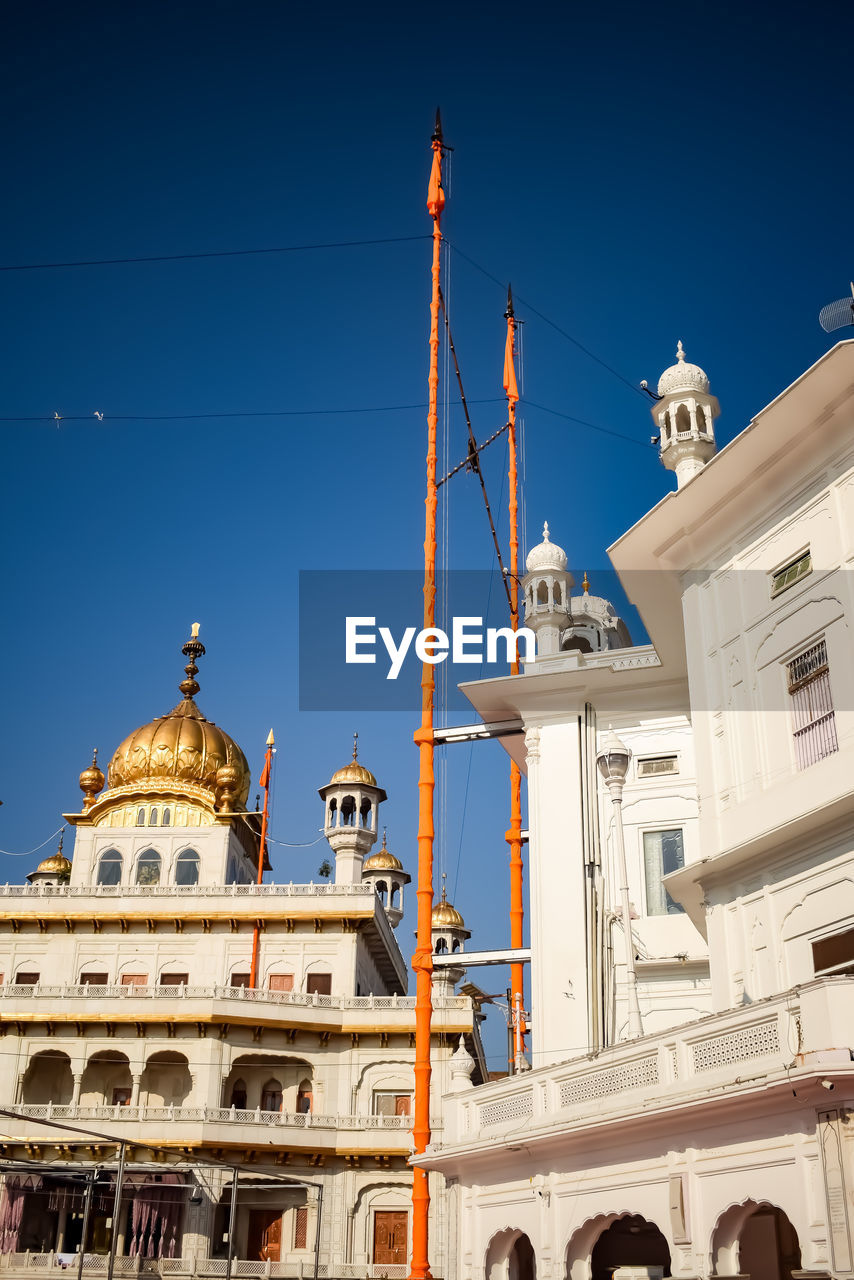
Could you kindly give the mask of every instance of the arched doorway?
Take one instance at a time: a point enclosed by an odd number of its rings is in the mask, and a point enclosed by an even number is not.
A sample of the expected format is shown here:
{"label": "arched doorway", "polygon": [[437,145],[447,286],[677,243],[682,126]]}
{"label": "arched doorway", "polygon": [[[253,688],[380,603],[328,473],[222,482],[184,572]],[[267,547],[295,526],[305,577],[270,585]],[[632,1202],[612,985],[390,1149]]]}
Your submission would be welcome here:
{"label": "arched doorway", "polygon": [[498,1233],[490,1240],[487,1250],[485,1262],[485,1272],[486,1280],[536,1280],[536,1262],[534,1248],[528,1236],[518,1229],[509,1228]]}
{"label": "arched doorway", "polygon": [[657,1226],[639,1215],[626,1215],[619,1218],[601,1233],[592,1251],[591,1262],[591,1280],[610,1280],[615,1268],[626,1266],[661,1266],[665,1277],[671,1276],[669,1247],[663,1234]]}
{"label": "arched doorway", "polygon": [[797,1232],[785,1212],[776,1205],[748,1200],[725,1211],[718,1220],[713,1234],[712,1247],[713,1273],[717,1275],[749,1274],[752,1280],[791,1280],[792,1272],[801,1269],[801,1255]]}

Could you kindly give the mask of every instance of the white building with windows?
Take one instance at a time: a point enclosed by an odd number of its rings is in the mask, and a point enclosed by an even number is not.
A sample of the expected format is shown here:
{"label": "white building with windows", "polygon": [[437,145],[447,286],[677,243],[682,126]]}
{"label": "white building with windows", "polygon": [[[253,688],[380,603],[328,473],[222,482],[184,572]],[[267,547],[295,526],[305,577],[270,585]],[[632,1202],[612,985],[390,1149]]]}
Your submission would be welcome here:
{"label": "white building with windows", "polygon": [[[664,465],[676,472],[677,487],[612,546],[610,556],[650,635],[650,645],[618,647],[573,631],[576,615],[565,554],[547,538],[527,558],[526,621],[538,631],[540,656],[520,675],[465,687],[483,720],[518,722],[505,744],[527,775],[530,837],[531,1071],[477,1087],[459,1074],[444,1102],[444,1132],[420,1162],[449,1179],[459,1222],[455,1280],[622,1280],[639,1277],[854,1277],[854,660],[854,342],[834,346],[717,454],[713,426],[719,410],[703,369],[687,363],[680,343],[676,363],[662,375],[654,411]],[[622,742],[625,784],[610,793],[596,762],[610,727]],[[631,920],[623,911],[621,836]],[[640,1026],[633,1025],[631,991],[636,990]]]}
{"label": "white building with windows", "polygon": [[[0,1193],[0,1272],[20,1273],[82,1263],[86,1275],[106,1273],[115,1244],[115,1276],[149,1272],[213,1277],[313,1275],[359,1277],[405,1275],[412,1176],[409,1167],[414,1051],[414,1001],[406,996],[407,968],[395,935],[410,877],[385,842],[374,852],[385,793],[356,755],[322,787],[326,835],[335,859],[334,881],[320,884],[258,883],[261,814],[246,807],[251,782],[248,764],[236,742],[202,714],[195,701],[201,642],[195,637],[183,647],[189,660],[178,706],[129,735],[114,752],[105,777],[95,761],[81,774],[82,808],[65,818],[76,831],[72,862],[59,850],[27,877],[28,884],[0,888],[0,1096],[4,1184]],[[472,1000],[447,985],[436,996],[433,1023],[436,1100],[449,1086],[461,1036],[485,1074]],[[447,1226],[446,1201],[433,1199],[435,1275],[443,1276]],[[112,1215],[122,1142],[125,1160],[119,1214]],[[230,1226],[235,1169],[234,1231]]]}

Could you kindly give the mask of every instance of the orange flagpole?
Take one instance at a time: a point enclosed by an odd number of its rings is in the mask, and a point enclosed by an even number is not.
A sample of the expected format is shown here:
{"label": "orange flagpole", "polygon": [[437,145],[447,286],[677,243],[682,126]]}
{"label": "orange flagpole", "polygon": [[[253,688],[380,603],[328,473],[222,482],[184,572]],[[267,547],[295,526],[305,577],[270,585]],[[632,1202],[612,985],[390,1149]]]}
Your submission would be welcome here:
{"label": "orange flagpole", "polygon": [[[262,883],[267,841],[267,832],[269,812],[269,801],[274,745],[274,734],[271,728],[266,741],[265,763],[260,782],[264,792],[257,878],[257,885]],[[260,933],[260,925],[257,919],[254,927],[249,986],[254,989],[257,985]]]}
{"label": "orange flagpole", "polygon": [[[508,449],[509,459],[508,490],[509,494],[511,625],[514,632],[519,627],[518,573],[518,493],[516,407],[519,396],[515,372],[515,342],[516,324],[510,287],[505,315],[507,326],[503,383],[508,405]],[[510,827],[505,837],[510,846],[510,948],[521,948],[523,944],[523,884],[521,790],[521,771],[515,761],[510,762]],[[519,1069],[521,1056],[524,1052],[524,1025],[521,1021],[524,1004],[524,973],[522,963],[511,964],[511,1014],[515,1028],[513,1058],[509,1064],[511,1069]],[[512,675],[520,673],[517,655],[511,666]]]}
{"label": "orange flagpole", "polygon": [[[432,935],[434,804],[434,665],[422,663],[422,690],[421,725],[413,737],[419,748],[419,804],[416,950],[411,964],[416,976],[415,1088],[413,1137],[415,1154],[424,1153],[430,1140],[431,1029],[432,1007]],[[443,142],[439,111],[431,142],[433,155],[426,207],[433,220],[432,288],[430,318],[427,435],[427,481],[424,552],[423,623],[425,630],[435,627],[437,471],[437,425],[441,235],[440,221],[445,199],[442,183]],[[413,1211],[410,1280],[430,1280],[428,1227],[430,1198],[427,1170],[413,1169]]]}

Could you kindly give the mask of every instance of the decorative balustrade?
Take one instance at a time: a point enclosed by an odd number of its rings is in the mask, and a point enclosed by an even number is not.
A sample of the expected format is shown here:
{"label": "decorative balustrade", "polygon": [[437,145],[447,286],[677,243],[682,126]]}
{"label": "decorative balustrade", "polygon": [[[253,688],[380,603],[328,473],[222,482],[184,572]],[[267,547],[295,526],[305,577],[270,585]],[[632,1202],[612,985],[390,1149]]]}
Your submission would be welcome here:
{"label": "decorative balustrade", "polygon": [[[320,1264],[315,1271],[314,1255],[310,1252],[303,1261],[256,1261],[236,1258],[232,1260],[231,1275],[237,1280],[241,1277],[269,1277],[284,1280],[313,1280],[316,1273],[319,1280],[405,1280],[409,1270],[407,1266],[398,1264]],[[224,1278],[227,1272],[227,1259],[189,1256],[181,1258],[116,1257],[112,1274],[118,1277],[156,1276],[168,1277],[181,1276]],[[15,1252],[0,1255],[0,1273],[55,1274],[61,1269],[76,1276],[79,1254]],[[108,1255],[85,1253],[83,1257],[83,1275],[105,1276],[108,1268]]]}
{"label": "decorative balustrade", "polygon": [[65,885],[46,884],[0,885],[0,897],[87,897],[110,898],[135,897],[193,897],[206,898],[235,897],[292,897],[335,896],[362,897],[370,901],[378,895],[371,884],[342,884],[325,882],[321,884],[282,884],[180,885],[170,884],[148,885]]}
{"label": "decorative balustrade", "polygon": [[[0,984],[0,1001],[13,998],[63,1000],[100,1000],[214,999],[284,1006],[341,1010],[415,1010],[415,998],[395,995],[336,996],[290,991],[273,991],[262,988],[193,985],[163,986],[156,985],[34,984]],[[433,1008],[437,1010],[469,1010],[472,1004],[468,996],[433,996]]]}
{"label": "decorative balustrade", "polygon": [[254,1125],[308,1129],[363,1131],[368,1130],[410,1130],[413,1123],[412,1117],[404,1115],[342,1115],[315,1113],[300,1113],[204,1106],[200,1107],[178,1105],[162,1106],[140,1105],[19,1103],[7,1108],[23,1119],[67,1121],[106,1121],[127,1123],[153,1121],[175,1123]]}
{"label": "decorative balustrade", "polygon": [[446,1141],[493,1140],[506,1131],[521,1128],[544,1134],[552,1126],[570,1130],[601,1118],[604,1099],[612,1116],[624,1110],[636,1113],[717,1094],[722,1084],[740,1086],[778,1077],[785,1082],[789,1073],[829,1052],[854,1056],[854,976],[833,975],[773,997],[604,1049],[598,1054],[535,1069],[521,1077],[488,1084],[446,1100]]}

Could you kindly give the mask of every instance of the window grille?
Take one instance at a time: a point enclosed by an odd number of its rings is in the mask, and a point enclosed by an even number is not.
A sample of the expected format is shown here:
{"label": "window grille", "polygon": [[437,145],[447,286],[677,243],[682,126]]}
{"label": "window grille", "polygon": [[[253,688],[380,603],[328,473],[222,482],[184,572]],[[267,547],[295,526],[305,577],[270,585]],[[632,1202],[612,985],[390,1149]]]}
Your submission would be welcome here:
{"label": "window grille", "polygon": [[784,591],[811,572],[811,554],[808,550],[772,574],[771,591],[772,598]]}
{"label": "window grille", "polygon": [[787,664],[788,689],[792,699],[796,761],[799,769],[806,768],[838,750],[838,744],[828,670],[826,644],[823,640],[809,648]]}
{"label": "window grille", "polygon": [[649,777],[679,773],[678,762],[676,755],[654,757],[638,760],[637,765],[638,777]]}
{"label": "window grille", "polygon": [[303,1250],[307,1248],[307,1240],[308,1210],[306,1206],[300,1206],[296,1208],[294,1226],[294,1244],[293,1246],[295,1250]]}

